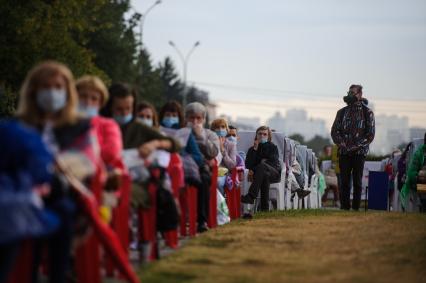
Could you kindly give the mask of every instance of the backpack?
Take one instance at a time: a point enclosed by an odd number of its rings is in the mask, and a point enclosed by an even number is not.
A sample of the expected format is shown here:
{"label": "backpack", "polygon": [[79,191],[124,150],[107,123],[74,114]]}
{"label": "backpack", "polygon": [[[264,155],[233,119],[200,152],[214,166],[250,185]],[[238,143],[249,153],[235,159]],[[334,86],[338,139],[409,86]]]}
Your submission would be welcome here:
{"label": "backpack", "polygon": [[162,170],[160,179],[163,179],[158,182],[157,193],[157,230],[161,232],[165,232],[177,229],[179,222],[179,217],[180,217],[177,205],[174,197],[170,190],[164,187],[164,183],[163,181],[165,177],[165,172]]}

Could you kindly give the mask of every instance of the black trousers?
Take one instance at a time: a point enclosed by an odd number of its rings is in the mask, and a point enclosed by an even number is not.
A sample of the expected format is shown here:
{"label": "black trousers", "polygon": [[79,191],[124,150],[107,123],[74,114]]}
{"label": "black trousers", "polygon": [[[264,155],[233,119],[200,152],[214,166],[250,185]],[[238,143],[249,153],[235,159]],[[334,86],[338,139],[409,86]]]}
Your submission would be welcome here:
{"label": "black trousers", "polygon": [[269,194],[270,182],[274,183],[279,182],[281,177],[280,172],[273,167],[268,164],[264,161],[263,161],[257,165],[254,171],[253,181],[249,189],[248,196],[249,194],[251,198],[256,199],[260,189],[261,199],[261,211],[269,211]]}
{"label": "black trousers", "polygon": [[210,199],[211,174],[211,169],[206,165],[200,167],[200,172],[201,184],[197,185],[198,190],[197,209],[197,220],[199,227],[207,223],[209,215]]}
{"label": "black trousers", "polygon": [[350,198],[351,186],[350,187],[351,175],[353,182],[353,194],[352,207],[354,210],[358,210],[360,206],[361,198],[363,169],[364,171],[365,156],[361,155],[341,155],[339,159],[340,172],[341,176],[341,208],[348,210],[351,208]]}

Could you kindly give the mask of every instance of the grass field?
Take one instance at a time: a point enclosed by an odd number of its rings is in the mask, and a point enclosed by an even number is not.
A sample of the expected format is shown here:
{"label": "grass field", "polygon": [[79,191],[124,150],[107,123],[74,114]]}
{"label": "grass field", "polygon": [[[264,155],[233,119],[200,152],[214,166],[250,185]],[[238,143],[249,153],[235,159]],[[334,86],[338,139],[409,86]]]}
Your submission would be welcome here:
{"label": "grass field", "polygon": [[293,211],[259,214],[252,220],[239,220],[210,231],[189,241],[185,247],[173,254],[139,270],[142,283],[176,282],[235,283],[258,282],[262,283],[277,282],[350,282],[358,283],[367,282],[426,282],[426,215],[370,212],[349,212],[318,210]]}

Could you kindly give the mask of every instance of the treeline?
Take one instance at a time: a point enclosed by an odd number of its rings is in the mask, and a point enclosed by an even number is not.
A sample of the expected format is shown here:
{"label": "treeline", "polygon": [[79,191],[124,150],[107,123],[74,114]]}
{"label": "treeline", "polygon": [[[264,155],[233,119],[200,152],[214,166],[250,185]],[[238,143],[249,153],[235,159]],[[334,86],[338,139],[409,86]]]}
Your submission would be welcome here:
{"label": "treeline", "polygon": [[131,10],[129,0],[63,0],[59,1],[37,0],[28,1],[20,0],[0,0],[0,118],[12,115],[16,106],[19,89],[26,74],[34,65],[43,60],[57,60],[68,65],[76,77],[86,74],[94,74],[99,76],[108,84],[114,81],[123,81],[132,84],[137,90],[141,98],[152,103],[157,107],[161,106],[165,101],[172,99],[182,101],[183,92],[187,90],[189,102],[193,101],[208,102],[208,93],[193,87],[188,89],[182,82],[171,59],[166,57],[160,64],[154,66],[148,50],[140,46],[138,35],[135,31],[140,23],[141,15]]}

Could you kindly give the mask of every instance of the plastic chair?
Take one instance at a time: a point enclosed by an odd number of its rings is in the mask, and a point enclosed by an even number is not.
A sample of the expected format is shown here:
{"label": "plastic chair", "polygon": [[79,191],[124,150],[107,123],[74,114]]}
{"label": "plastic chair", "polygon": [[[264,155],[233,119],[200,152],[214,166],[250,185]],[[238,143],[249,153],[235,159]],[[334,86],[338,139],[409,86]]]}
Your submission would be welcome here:
{"label": "plastic chair", "polygon": [[157,200],[156,196],[157,192],[157,187],[155,182],[151,181],[148,185],[148,191],[150,198],[151,206],[145,209],[141,209],[138,211],[139,221],[139,240],[143,242],[147,242],[148,244],[149,251],[148,255],[146,259],[149,262],[158,259],[159,254],[158,253],[157,230],[156,224],[157,220],[156,218],[157,208],[156,206]]}
{"label": "plastic chair", "polygon": [[210,191],[209,196],[209,206],[208,225],[209,229],[217,227],[217,200],[216,196],[217,192],[217,186],[218,170],[218,166],[217,161],[215,158],[213,161],[214,163],[212,167],[212,173]]}
{"label": "plastic chair", "polygon": [[[129,225],[130,209],[131,179],[123,163],[120,167],[123,173],[122,180],[122,185],[120,189],[116,192],[117,199],[119,199],[118,206],[113,209],[112,214],[111,226],[119,238],[122,245],[126,253],[128,254],[128,249],[130,242],[130,229]],[[111,259],[108,257],[105,258],[106,262],[106,273],[108,277],[113,277],[115,270]]]}
{"label": "plastic chair", "polygon": [[[77,279],[79,283],[102,283],[101,272],[101,258],[99,241],[93,233],[86,239],[86,241],[76,248],[75,257],[75,270]],[[100,204],[101,200],[105,177],[104,172],[99,167],[90,185],[90,188],[95,197],[98,204]]]}
{"label": "plastic chair", "polygon": [[[169,175],[171,180],[171,185],[173,194],[176,199],[178,199],[180,190],[184,187],[184,178],[183,163],[178,153],[172,153],[170,163],[167,169]],[[177,230],[165,232],[164,235],[165,241],[168,246],[174,249],[178,247],[178,228]]]}

